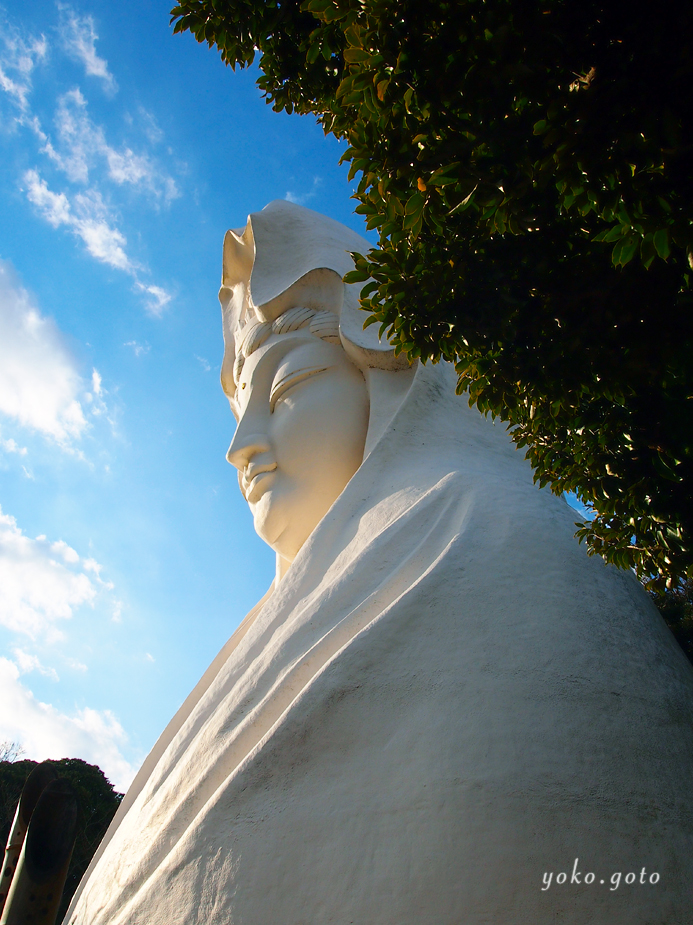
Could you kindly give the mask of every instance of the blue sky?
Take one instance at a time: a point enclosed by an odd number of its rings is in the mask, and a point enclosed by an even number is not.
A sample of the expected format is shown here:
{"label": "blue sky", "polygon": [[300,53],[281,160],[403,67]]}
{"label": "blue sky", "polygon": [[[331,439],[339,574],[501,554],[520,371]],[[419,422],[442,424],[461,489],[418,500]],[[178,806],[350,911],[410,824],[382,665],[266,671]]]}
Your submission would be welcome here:
{"label": "blue sky", "polygon": [[223,233],[275,198],[292,198],[364,232],[335,140],[326,138],[311,118],[275,114],[261,99],[252,70],[235,74],[189,35],[172,36],[166,3],[110,4],[93,0],[73,4],[36,1],[0,6],[0,738],[21,743],[28,758],[77,757],[99,764],[118,787],[124,788],[163,728],[228,636],[271,583],[274,556],[257,537],[225,452],[233,433],[233,420],[218,383],[222,344],[217,297]]}

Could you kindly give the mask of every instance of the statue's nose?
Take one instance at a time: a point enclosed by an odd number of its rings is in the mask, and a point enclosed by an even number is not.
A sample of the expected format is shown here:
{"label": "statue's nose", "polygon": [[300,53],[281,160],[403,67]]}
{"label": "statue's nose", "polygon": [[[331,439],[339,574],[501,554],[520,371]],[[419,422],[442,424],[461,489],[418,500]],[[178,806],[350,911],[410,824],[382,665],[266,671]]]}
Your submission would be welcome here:
{"label": "statue's nose", "polygon": [[258,454],[270,451],[271,447],[266,436],[259,434],[244,434],[240,424],[237,430],[227,452],[226,457],[227,461],[240,470],[246,469],[251,459]]}

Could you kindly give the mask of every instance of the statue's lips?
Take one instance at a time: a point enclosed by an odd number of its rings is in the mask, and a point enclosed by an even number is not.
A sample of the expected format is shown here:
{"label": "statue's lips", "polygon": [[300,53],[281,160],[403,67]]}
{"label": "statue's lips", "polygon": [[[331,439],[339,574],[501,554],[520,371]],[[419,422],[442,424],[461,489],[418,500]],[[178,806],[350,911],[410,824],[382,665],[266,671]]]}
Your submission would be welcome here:
{"label": "statue's lips", "polygon": [[252,465],[246,470],[241,481],[241,486],[244,497],[248,503],[255,503],[269,487],[273,478],[277,467],[276,463],[270,465],[253,467]]}

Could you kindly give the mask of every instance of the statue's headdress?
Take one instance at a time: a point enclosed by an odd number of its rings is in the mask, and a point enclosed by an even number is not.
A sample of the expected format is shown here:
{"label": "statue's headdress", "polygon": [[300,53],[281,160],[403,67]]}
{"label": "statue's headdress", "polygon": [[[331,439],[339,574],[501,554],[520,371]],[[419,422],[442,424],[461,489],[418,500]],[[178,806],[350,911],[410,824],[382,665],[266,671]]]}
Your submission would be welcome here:
{"label": "statue's headdress", "polygon": [[226,232],[223,253],[222,285],[219,294],[222,309],[225,349],[221,382],[227,394],[234,395],[243,358],[258,348],[271,333],[283,333],[305,327],[326,340],[340,342],[358,365],[391,369],[401,368],[407,363],[403,357],[394,358],[393,350],[385,340],[379,340],[375,326],[362,329],[366,314],[358,306],[359,286],[346,286],[341,278],[354,267],[350,252],[366,253],[371,247],[364,238],[345,226],[316,212],[286,201],[276,200],[261,211],[250,215],[244,230]]}

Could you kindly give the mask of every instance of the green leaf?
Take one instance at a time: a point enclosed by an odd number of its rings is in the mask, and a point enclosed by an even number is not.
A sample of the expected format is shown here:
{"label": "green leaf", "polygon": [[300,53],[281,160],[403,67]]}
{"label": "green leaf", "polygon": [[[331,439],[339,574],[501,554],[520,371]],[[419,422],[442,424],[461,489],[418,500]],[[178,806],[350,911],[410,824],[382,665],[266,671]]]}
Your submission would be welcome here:
{"label": "green leaf", "polygon": [[354,270],[347,272],[343,278],[344,283],[349,284],[353,284],[366,281],[369,277],[368,272],[361,270]]}
{"label": "green leaf", "polygon": [[612,253],[612,261],[615,266],[625,266],[635,255],[639,247],[641,239],[635,235],[631,235],[622,239],[615,246]]}
{"label": "green leaf", "polygon": [[458,182],[458,177],[452,176],[439,175],[432,178],[427,181],[429,185],[440,187],[452,184]]}
{"label": "green leaf", "polygon": [[[445,183],[454,182],[456,178],[455,170],[460,166],[460,162],[453,162],[437,169],[431,175],[427,182],[432,185],[444,185]],[[423,137],[419,135],[416,138]]]}
{"label": "green leaf", "polygon": [[354,26],[350,26],[345,30],[344,34],[347,41],[351,46],[361,46],[361,41],[360,34]]}
{"label": "green leaf", "polygon": [[343,52],[344,59],[347,63],[354,64],[362,63],[370,61],[372,56],[368,51],[358,47],[348,47]]}
{"label": "green leaf", "polygon": [[378,289],[380,284],[374,280],[365,285],[361,290],[359,296],[360,299],[363,299]]}
{"label": "green leaf", "polygon": [[628,226],[616,225],[611,228],[606,230],[599,239],[608,243],[612,243],[621,239],[629,230]]}
{"label": "green leaf", "polygon": [[652,457],[654,467],[660,475],[670,481],[678,481],[679,478],[675,471],[669,466],[667,462],[659,452]]}
{"label": "green leaf", "polygon": [[653,244],[658,256],[665,260],[669,257],[670,253],[669,233],[669,229],[662,229],[655,232],[653,236]]}
{"label": "green leaf", "polygon": [[390,78],[379,81],[377,84],[376,91],[378,99],[382,102],[385,98],[385,94],[388,87],[390,83]]}
{"label": "green leaf", "polygon": [[306,60],[309,64],[313,64],[317,59],[320,52],[320,47],[317,42],[313,42],[309,48],[306,56]]}
{"label": "green leaf", "polygon": [[423,195],[421,192],[417,191],[410,197],[405,205],[405,214],[407,216],[420,213],[424,205],[425,200]]}
{"label": "green leaf", "polygon": [[653,242],[653,234],[649,233],[642,240],[640,248],[640,256],[644,267],[648,269],[654,260],[656,255]]}

